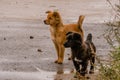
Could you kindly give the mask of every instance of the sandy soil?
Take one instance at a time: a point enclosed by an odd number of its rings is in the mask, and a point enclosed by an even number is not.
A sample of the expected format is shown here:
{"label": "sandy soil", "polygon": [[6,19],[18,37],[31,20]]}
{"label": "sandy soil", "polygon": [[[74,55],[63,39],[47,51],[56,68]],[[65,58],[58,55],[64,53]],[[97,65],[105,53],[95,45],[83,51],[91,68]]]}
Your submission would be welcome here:
{"label": "sandy soil", "polygon": [[[70,52],[70,49],[66,49],[65,53],[65,57],[64,64],[60,65],[53,63],[56,57],[56,53],[52,42],[50,38],[49,27],[43,23],[43,19],[44,20],[46,16],[45,11],[50,10],[58,10],[61,14],[64,23],[75,23],[78,19],[79,15],[85,15],[86,17],[84,22],[83,27],[85,31],[85,37],[88,33],[92,33],[94,42],[97,48],[97,56],[102,60],[107,59],[107,54],[109,50],[109,47],[102,35],[107,27],[104,23],[109,21],[111,18],[111,8],[106,1],[107,0],[99,0],[101,1],[95,0],[0,0],[0,53],[0,80],[75,80],[73,77],[74,73],[70,73],[72,72],[74,68],[72,62],[67,60],[68,57]],[[96,68],[96,72],[93,76],[94,78],[98,71]],[[91,77],[91,80],[95,80],[96,79]],[[33,36],[33,39],[30,39],[30,36]],[[36,50],[40,49],[41,51],[39,52]],[[112,1],[116,2],[116,0]],[[96,64],[96,66],[100,66],[98,65]]]}

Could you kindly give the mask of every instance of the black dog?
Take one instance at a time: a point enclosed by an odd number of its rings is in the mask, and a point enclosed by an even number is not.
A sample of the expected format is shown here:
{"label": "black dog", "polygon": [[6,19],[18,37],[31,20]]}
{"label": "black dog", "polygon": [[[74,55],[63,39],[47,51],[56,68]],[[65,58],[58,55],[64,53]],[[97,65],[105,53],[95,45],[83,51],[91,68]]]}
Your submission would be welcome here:
{"label": "black dog", "polygon": [[[64,42],[64,46],[67,48],[70,47],[72,52],[72,58],[76,71],[78,72],[83,76],[85,76],[86,72],[87,74],[87,69],[88,63],[90,60],[90,64],[91,64],[89,73],[94,73],[94,68],[95,58],[96,48],[93,43],[92,40],[92,34],[88,34],[86,41],[84,41],[82,37],[79,33],[73,32],[69,32],[65,35],[67,35],[66,39],[67,39],[65,43]],[[81,65],[81,69],[80,67]]]}

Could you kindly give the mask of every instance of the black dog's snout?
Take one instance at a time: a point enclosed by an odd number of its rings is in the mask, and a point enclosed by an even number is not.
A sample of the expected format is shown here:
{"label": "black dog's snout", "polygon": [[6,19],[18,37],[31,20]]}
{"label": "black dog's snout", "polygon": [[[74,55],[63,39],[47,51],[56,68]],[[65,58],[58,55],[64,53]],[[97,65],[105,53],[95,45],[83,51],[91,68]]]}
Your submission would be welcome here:
{"label": "black dog's snout", "polygon": [[66,43],[62,44],[65,46],[63,47],[66,47]]}
{"label": "black dog's snout", "polygon": [[66,42],[63,44],[65,48],[70,47],[68,43]]}

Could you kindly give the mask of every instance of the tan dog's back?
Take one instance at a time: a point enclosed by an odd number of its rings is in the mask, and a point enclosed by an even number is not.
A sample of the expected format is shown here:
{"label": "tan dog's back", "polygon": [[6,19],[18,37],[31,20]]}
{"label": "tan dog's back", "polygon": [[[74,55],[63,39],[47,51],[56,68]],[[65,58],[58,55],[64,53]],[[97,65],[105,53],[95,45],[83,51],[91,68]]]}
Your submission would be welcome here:
{"label": "tan dog's back", "polygon": [[73,31],[78,32],[82,34],[83,34],[83,30],[82,33],[78,27],[78,24],[67,24],[69,25],[64,25],[64,29],[66,33],[70,31]]}
{"label": "tan dog's back", "polygon": [[82,26],[84,18],[86,17],[82,15],[78,17],[80,18],[79,19],[77,23],[76,24],[72,24],[64,25],[65,29],[64,29],[66,33],[70,31],[73,31],[74,33],[74,31],[79,33],[83,36],[81,37],[84,37],[84,34]]}

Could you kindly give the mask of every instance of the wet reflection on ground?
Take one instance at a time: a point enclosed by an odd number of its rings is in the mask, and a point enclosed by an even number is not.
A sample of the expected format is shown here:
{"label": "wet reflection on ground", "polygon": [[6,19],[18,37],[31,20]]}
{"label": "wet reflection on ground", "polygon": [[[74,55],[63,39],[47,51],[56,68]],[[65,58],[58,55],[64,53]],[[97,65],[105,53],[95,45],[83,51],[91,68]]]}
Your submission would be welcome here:
{"label": "wet reflection on ground", "polygon": [[[110,19],[111,7],[108,7],[105,0],[52,0],[0,0],[0,80],[75,80],[74,75],[75,73],[72,61],[68,61],[67,58],[70,56],[66,55],[71,52],[67,50],[66,49],[64,63],[61,65],[55,64],[54,61],[57,58],[53,43],[52,42],[50,36],[49,27],[45,25],[44,26],[43,20],[44,20],[46,16],[45,12],[48,10],[52,10],[57,9],[61,14],[64,23],[75,23],[78,18],[79,15],[86,15],[85,20],[83,24],[83,28],[85,33],[85,38],[88,33],[92,33],[93,35],[93,40],[96,46],[97,50],[97,56],[102,60],[108,60],[107,54],[109,49],[108,45],[106,41],[102,36],[107,27],[107,26],[103,23],[108,21]],[[94,78],[97,74],[98,73],[98,69],[96,69],[95,74],[91,75],[87,75],[94,80],[96,80]],[[33,36],[32,40],[29,36]],[[99,69],[99,64],[98,66],[96,62],[96,65]],[[110,0],[114,2],[117,0]],[[39,48],[39,53],[38,51]]]}

